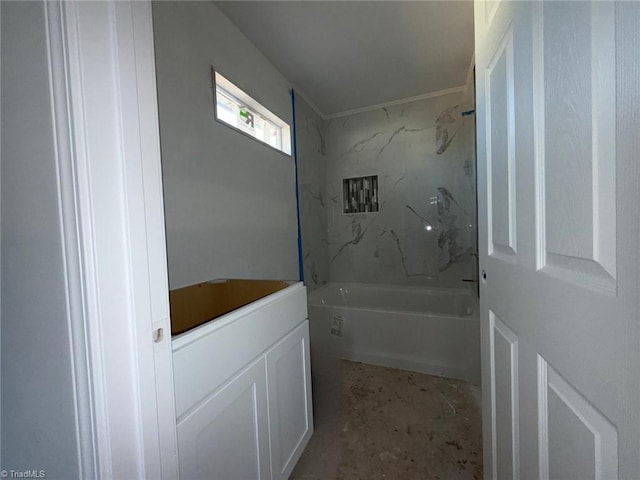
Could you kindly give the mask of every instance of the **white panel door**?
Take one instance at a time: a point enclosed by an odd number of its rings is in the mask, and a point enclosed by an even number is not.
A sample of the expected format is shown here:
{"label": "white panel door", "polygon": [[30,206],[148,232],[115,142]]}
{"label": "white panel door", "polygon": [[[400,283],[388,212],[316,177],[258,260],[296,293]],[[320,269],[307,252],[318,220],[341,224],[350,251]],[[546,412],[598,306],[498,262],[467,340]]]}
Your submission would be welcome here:
{"label": "white panel door", "polygon": [[638,72],[640,2],[525,2],[489,1],[475,3],[479,210],[481,289],[482,366],[485,478],[595,479],[640,478],[640,192],[640,84]]}

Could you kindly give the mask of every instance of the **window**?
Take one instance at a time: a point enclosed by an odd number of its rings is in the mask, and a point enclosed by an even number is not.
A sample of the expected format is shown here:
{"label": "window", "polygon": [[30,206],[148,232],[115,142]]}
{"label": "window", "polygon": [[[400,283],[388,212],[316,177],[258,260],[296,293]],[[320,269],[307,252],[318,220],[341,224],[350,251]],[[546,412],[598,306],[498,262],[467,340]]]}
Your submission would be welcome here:
{"label": "window", "polygon": [[216,119],[288,155],[291,155],[291,133],[289,125],[252,98],[217,72],[213,71],[215,90],[215,111]]}

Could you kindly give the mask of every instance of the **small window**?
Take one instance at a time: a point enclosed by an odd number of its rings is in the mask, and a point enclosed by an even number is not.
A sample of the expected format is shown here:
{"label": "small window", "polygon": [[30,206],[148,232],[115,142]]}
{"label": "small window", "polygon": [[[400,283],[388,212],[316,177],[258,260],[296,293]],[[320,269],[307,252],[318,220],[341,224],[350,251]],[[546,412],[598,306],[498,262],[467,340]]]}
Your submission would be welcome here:
{"label": "small window", "polygon": [[213,78],[215,86],[215,111],[216,119],[288,155],[291,155],[291,139],[290,126],[217,72],[213,71]]}

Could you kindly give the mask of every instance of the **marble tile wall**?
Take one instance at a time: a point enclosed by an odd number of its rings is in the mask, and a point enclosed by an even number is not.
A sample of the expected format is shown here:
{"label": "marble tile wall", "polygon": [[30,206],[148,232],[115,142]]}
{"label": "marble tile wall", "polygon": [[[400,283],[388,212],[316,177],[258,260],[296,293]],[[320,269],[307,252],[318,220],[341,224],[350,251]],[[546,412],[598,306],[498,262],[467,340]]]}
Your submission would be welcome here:
{"label": "marble tile wall", "polygon": [[325,123],[301,97],[296,96],[296,130],[301,231],[302,236],[305,284],[310,292],[329,281],[329,265],[327,232],[326,185],[326,150]]}
{"label": "marble tile wall", "polygon": [[[326,211],[326,234],[330,281],[446,286],[462,286],[462,279],[477,279],[476,264],[476,186],[474,130],[474,115],[463,116],[462,112],[473,108],[473,100],[457,93],[334,119],[325,122],[326,190],[323,207]],[[376,213],[343,214],[342,206],[342,182],[344,178],[378,174],[380,211]]]}
{"label": "marble tile wall", "polygon": [[[330,281],[441,286],[462,286],[465,279],[477,280],[476,252],[477,248],[476,208],[475,135],[474,115],[463,116],[462,112],[473,109],[473,98],[457,93],[324,121],[298,96],[296,106],[300,200],[305,282],[310,291]],[[343,179],[370,175],[378,175],[380,212],[343,214]]]}

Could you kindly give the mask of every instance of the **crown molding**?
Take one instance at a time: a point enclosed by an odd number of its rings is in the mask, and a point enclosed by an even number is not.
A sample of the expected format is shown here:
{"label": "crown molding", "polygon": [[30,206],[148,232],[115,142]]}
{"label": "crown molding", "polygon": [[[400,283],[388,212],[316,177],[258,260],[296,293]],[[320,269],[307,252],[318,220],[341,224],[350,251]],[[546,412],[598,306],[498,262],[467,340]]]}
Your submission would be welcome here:
{"label": "crown molding", "polygon": [[328,120],[342,117],[375,110],[381,108],[399,105],[427,99],[451,94],[464,92],[466,88],[466,84],[461,86],[455,87],[410,97],[400,99],[360,108],[353,109],[326,115],[321,115],[324,120]]}

